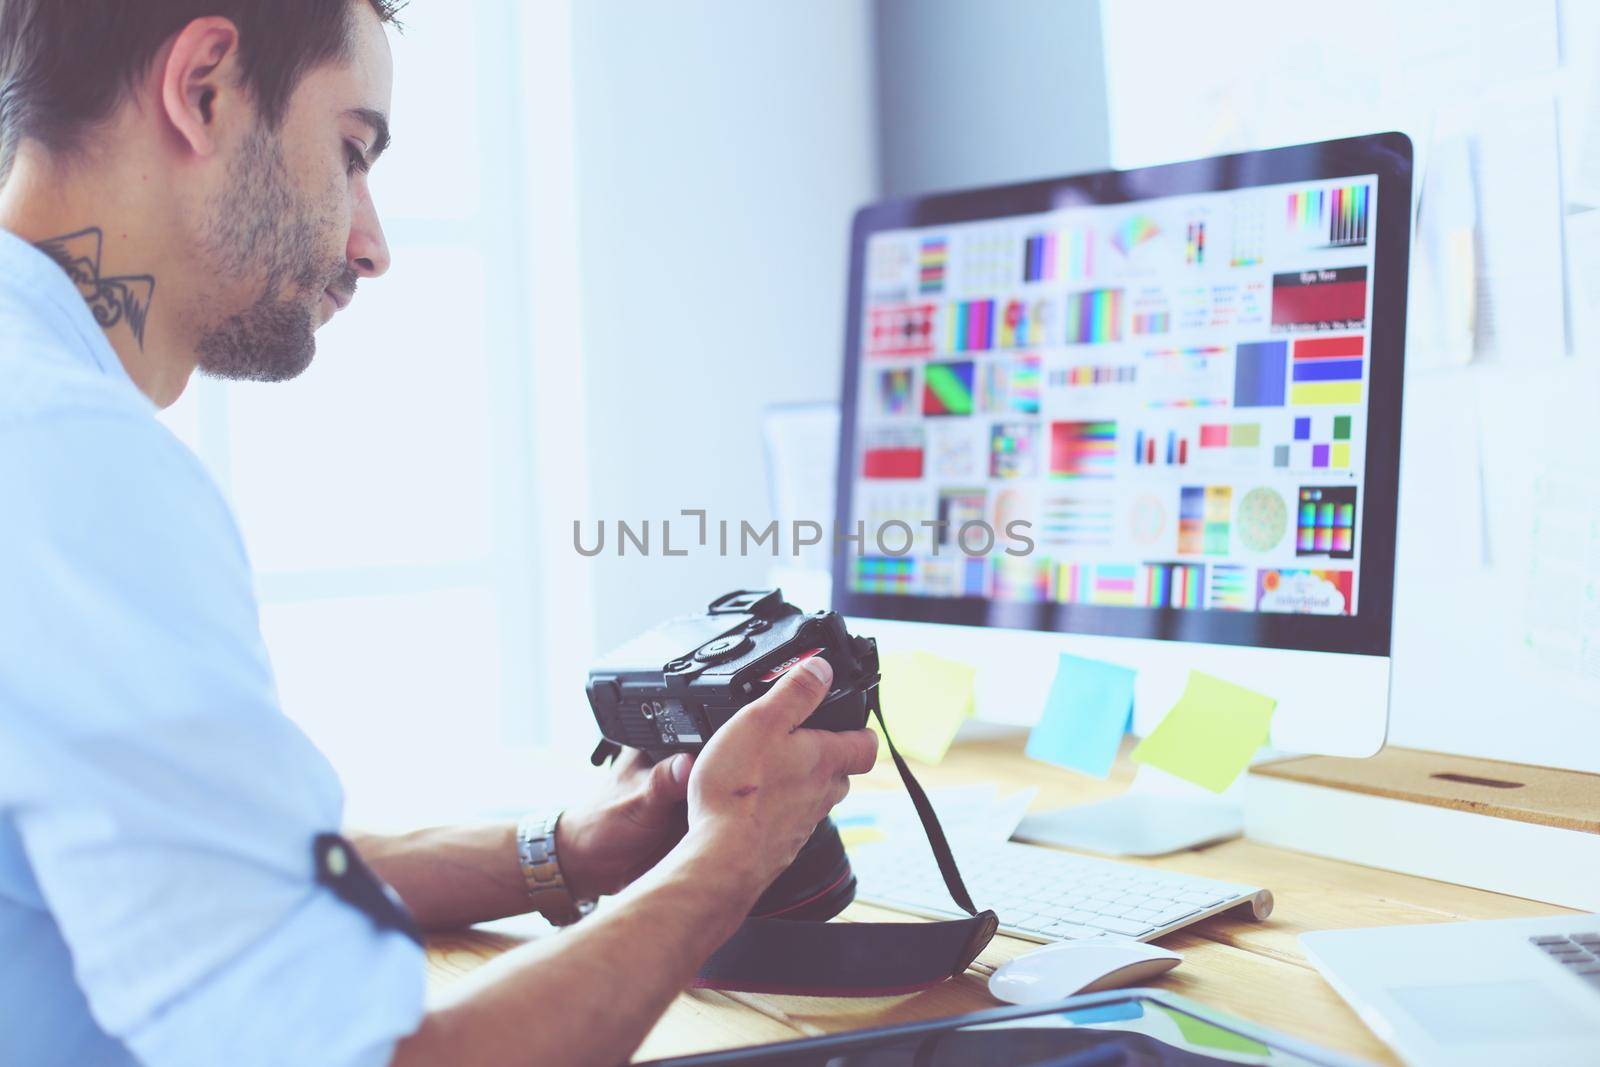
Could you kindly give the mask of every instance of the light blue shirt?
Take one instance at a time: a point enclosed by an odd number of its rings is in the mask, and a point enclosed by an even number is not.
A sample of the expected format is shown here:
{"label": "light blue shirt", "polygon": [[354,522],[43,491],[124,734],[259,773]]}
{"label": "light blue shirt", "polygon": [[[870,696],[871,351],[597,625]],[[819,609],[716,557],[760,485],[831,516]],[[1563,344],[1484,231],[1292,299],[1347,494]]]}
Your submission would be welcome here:
{"label": "light blue shirt", "polygon": [[322,755],[281,711],[259,629],[250,568],[230,511],[197,459],[155,419],[155,408],[134,386],[73,283],[53,261],[12,234],[0,235],[0,1064],[33,1067],[145,1064],[149,1067],[281,1065],[385,1065],[422,1014],[424,968],[421,950],[314,882],[312,839],[340,826],[343,800],[337,777]]}

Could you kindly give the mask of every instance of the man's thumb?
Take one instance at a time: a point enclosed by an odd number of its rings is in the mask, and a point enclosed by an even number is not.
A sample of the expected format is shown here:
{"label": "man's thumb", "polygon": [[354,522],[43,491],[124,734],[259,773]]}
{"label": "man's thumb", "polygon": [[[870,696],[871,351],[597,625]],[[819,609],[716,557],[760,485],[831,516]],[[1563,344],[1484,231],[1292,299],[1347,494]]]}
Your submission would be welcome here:
{"label": "man's thumb", "polygon": [[688,781],[694,757],[687,753],[679,753],[656,764],[651,773],[648,785],[648,800],[654,806],[670,806],[684,801],[687,795]]}
{"label": "man's thumb", "polygon": [[820,656],[811,656],[787,670],[763,699],[769,713],[784,721],[787,728],[793,730],[806,721],[830,692],[833,676],[831,665]]}

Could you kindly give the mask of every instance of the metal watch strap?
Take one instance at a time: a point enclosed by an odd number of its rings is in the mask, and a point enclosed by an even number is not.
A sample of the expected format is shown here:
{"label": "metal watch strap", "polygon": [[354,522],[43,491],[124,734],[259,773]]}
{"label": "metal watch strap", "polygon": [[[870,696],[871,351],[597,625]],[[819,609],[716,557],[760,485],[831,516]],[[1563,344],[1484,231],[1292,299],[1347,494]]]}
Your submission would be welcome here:
{"label": "metal watch strap", "polygon": [[566,926],[575,922],[593,908],[593,901],[579,901],[574,898],[562,873],[557,854],[556,831],[561,811],[547,816],[530,814],[519,820],[516,832],[518,851],[522,872],[533,908],[555,926]]}

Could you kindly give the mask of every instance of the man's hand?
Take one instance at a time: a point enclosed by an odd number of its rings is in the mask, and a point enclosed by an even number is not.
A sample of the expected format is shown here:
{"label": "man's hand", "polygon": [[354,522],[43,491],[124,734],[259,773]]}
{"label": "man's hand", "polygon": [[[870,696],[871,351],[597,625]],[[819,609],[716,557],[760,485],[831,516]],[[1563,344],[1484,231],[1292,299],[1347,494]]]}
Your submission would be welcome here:
{"label": "man's hand", "polygon": [[664,857],[684,835],[687,827],[685,802],[693,756],[679,753],[652,766],[642,752],[627,748],[616,762],[612,786],[604,796],[580,807],[566,810],[557,827],[557,850],[564,878],[577,899],[591,899],[620,891]]}
{"label": "man's hand", "polygon": [[[432,1007],[422,1026],[399,1044],[392,1067],[445,1063],[505,1065],[557,1059],[562,1063],[607,1064],[624,1061],[709,955],[730,937],[763,890],[792,860],[815,826],[848,791],[847,776],[869,770],[876,759],[876,735],[866,730],[839,733],[799,728],[830,691],[832,671],[818,658],[791,669],[768,694],[742,709],[719,730],[694,762],[687,789],[687,837],[603,912],[572,926],[559,937],[537,939],[475,971]],[[685,796],[672,759],[650,769],[632,754],[620,767],[625,782],[611,815],[594,833],[634,833],[634,865],[669,842],[661,815]],[[537,1041],[529,1042],[531,1012],[542,1020]],[[579,840],[588,834],[580,817],[571,828]],[[562,817],[558,847],[569,850]]]}
{"label": "man's hand", "polygon": [[707,851],[727,873],[748,878],[758,894],[788,866],[820,821],[849,791],[848,775],[869,772],[877,759],[877,735],[868,730],[837,732],[799,728],[831,691],[832,666],[815,656],[788,671],[766,695],[741,709],[709,742],[697,760],[688,785],[688,821],[693,847]]}

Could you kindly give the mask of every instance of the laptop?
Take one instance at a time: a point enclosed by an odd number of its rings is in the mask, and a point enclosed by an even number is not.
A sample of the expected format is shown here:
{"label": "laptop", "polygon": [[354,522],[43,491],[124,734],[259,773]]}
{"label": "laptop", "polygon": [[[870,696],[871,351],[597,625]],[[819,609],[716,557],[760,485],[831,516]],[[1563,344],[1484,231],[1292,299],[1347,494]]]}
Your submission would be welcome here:
{"label": "laptop", "polygon": [[1543,918],[1466,922],[1313,932],[1299,938],[1310,960],[1362,1019],[1410,1065],[1600,1064],[1600,915],[1575,914]]}

